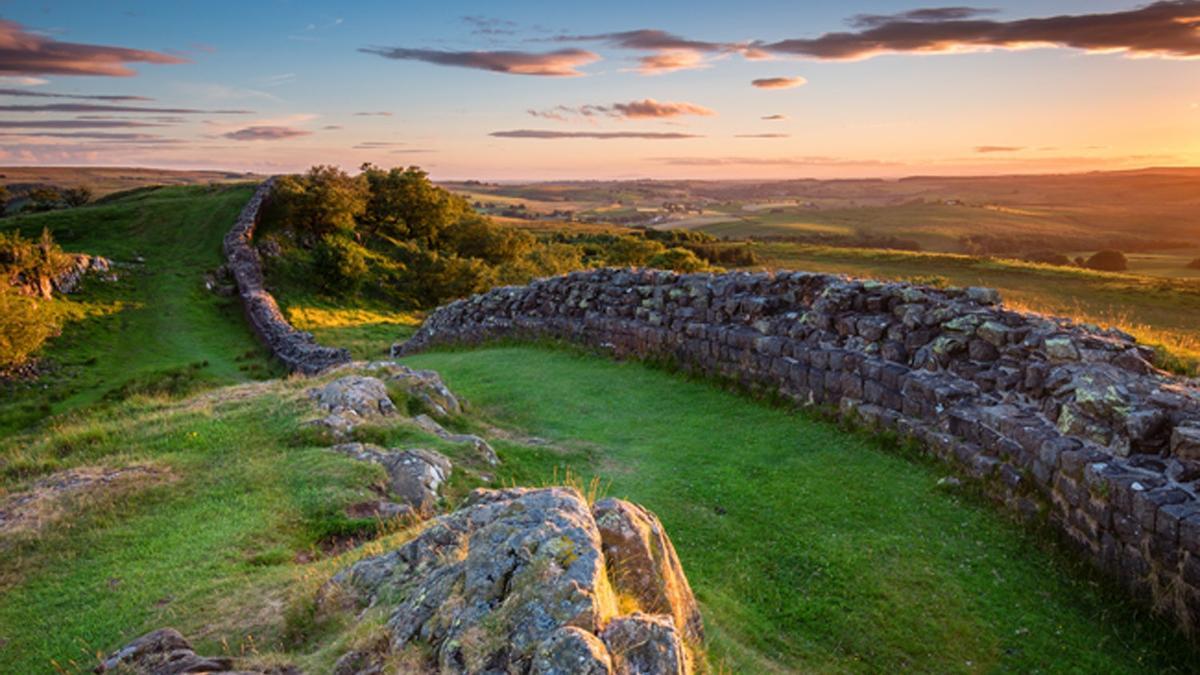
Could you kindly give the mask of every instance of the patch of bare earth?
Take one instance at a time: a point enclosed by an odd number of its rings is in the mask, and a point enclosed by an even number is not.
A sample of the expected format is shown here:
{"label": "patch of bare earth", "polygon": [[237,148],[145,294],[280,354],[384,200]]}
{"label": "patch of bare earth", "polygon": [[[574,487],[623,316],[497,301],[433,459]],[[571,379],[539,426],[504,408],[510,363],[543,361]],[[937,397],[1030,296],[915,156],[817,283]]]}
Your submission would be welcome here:
{"label": "patch of bare earth", "polygon": [[111,501],[117,497],[155,485],[173,481],[177,478],[167,468],[149,464],[139,464],[123,467],[80,467],[58,472],[37,481],[29,489],[0,498],[0,548],[7,542],[20,536],[37,535],[69,515],[96,503]]}

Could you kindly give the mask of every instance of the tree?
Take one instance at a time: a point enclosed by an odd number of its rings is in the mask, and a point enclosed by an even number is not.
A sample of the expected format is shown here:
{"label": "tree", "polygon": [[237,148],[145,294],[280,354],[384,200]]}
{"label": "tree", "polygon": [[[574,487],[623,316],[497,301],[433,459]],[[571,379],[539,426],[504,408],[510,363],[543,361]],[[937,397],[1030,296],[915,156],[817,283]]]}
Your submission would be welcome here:
{"label": "tree", "polygon": [[6,216],[7,206],[10,197],[10,193],[6,186],[0,185],[0,217]]}
{"label": "tree", "polygon": [[431,249],[440,249],[440,236],[445,229],[474,213],[468,201],[433,184],[425,172],[416,167],[384,169],[365,163],[362,169],[369,193],[369,199],[360,221],[367,236],[379,235],[396,240],[412,241]]}
{"label": "tree", "polygon": [[608,265],[615,266],[641,266],[646,264],[649,259],[667,250],[662,244],[639,237],[629,236],[621,236],[606,249],[605,260]]}
{"label": "tree", "polygon": [[370,273],[362,247],[353,241],[342,235],[332,233],[324,235],[313,251],[314,268],[317,273],[318,282],[326,291],[337,294],[356,294],[367,281]]}
{"label": "tree", "polygon": [[94,195],[91,189],[86,186],[80,186],[75,188],[67,189],[62,192],[62,198],[68,206],[73,207],[83,206],[92,201]]}
{"label": "tree", "polygon": [[1128,269],[1127,259],[1121,251],[1111,250],[1101,250],[1086,260],[1085,266],[1091,269],[1105,271],[1124,271]]}
{"label": "tree", "polygon": [[309,245],[313,245],[325,235],[337,232],[352,236],[356,226],[356,220],[366,209],[367,192],[363,182],[332,166],[314,166],[306,174],[285,176],[277,180],[266,209],[265,220],[269,225],[288,228],[294,231]]}

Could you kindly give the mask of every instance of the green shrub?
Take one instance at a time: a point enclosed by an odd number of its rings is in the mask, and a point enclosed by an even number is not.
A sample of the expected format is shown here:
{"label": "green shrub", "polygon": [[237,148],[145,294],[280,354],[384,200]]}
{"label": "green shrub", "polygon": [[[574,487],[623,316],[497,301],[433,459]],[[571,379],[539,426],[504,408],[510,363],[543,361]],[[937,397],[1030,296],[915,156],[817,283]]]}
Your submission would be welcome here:
{"label": "green shrub", "polygon": [[1120,251],[1112,250],[1101,250],[1086,260],[1085,265],[1088,268],[1103,271],[1124,271],[1128,269],[1128,265],[1126,257]]}
{"label": "green shrub", "polygon": [[43,307],[41,303],[33,298],[22,296],[6,284],[0,281],[0,369],[5,369],[22,364],[41,347],[46,340],[57,332],[57,322]]}
{"label": "green shrub", "polygon": [[680,247],[674,247],[654,256],[647,262],[650,267],[673,270],[679,272],[697,272],[707,268],[707,264],[688,249]]}

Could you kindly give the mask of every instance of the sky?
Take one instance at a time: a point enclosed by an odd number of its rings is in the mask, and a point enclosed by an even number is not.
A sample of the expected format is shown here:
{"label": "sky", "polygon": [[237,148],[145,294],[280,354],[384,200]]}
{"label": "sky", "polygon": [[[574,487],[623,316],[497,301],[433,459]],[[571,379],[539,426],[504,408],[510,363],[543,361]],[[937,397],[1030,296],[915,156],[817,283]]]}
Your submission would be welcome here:
{"label": "sky", "polygon": [[1038,0],[955,5],[888,0],[831,2],[790,0],[607,2],[600,3],[241,0],[0,2],[0,165],[96,165],[290,172],[316,164],[420,165],[436,179],[836,178],[1063,172],[1200,165],[1200,0],[1143,3],[1112,0]]}

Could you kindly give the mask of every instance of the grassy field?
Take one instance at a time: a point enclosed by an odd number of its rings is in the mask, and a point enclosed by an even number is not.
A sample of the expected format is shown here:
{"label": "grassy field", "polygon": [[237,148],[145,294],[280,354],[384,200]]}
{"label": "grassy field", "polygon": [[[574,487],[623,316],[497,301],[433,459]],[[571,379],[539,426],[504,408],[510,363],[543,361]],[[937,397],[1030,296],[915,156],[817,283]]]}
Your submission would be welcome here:
{"label": "grassy field", "polygon": [[[938,486],[945,473],[865,436],[651,368],[544,347],[495,347],[475,351],[436,353],[406,359],[411,365],[436,368],[473,405],[459,426],[491,435],[503,461],[492,484],[542,485],[560,482],[566,473],[601,478],[607,494],[639,501],[659,514],[674,540],[706,617],[709,659],[717,672],[1192,672],[1200,663],[1192,647],[1062,556],[1048,541],[1009,522],[964,489]],[[315,414],[303,393],[313,382],[291,379],[231,386],[185,397],[135,396],[101,410],[79,412],[36,434],[11,436],[0,443],[0,458],[29,467],[153,466],[161,478],[69,507],[40,537],[0,541],[0,668],[5,672],[81,671],[95,655],[162,624],[179,627],[209,653],[251,654],[267,662],[293,661],[316,673],[330,669],[335,635],[305,632],[304,610],[320,582],[365,551],[345,548],[346,538],[382,535],[365,549],[379,551],[404,539],[394,526],[347,515],[348,506],[371,498],[381,470],[329,453],[318,436],[301,432],[299,423]],[[401,425],[367,429],[360,437],[391,446],[434,447],[454,457],[459,466],[448,492],[452,502],[481,482],[462,471],[471,453]],[[41,471],[0,477],[3,490],[21,490]]]}
{"label": "grassy field", "polygon": [[245,324],[237,298],[219,298],[204,288],[204,275],[221,264],[220,242],[252,191],[247,185],[216,187],[171,187],[137,194],[107,204],[4,219],[0,225],[34,237],[46,227],[65,250],[105,256],[121,264],[116,284],[92,279],[80,293],[55,298],[51,307],[66,320],[62,335],[52,340],[43,355],[51,369],[34,387],[0,389],[0,433],[22,427],[52,413],[60,413],[132,390],[232,383],[278,374]]}
{"label": "grassy field", "polygon": [[224,171],[145,169],[132,167],[75,167],[13,166],[0,168],[0,184],[10,188],[13,192],[23,191],[26,186],[52,186],[59,188],[89,187],[97,198],[109,194],[148,186],[171,185],[187,185],[255,181],[262,178],[253,174]]}

